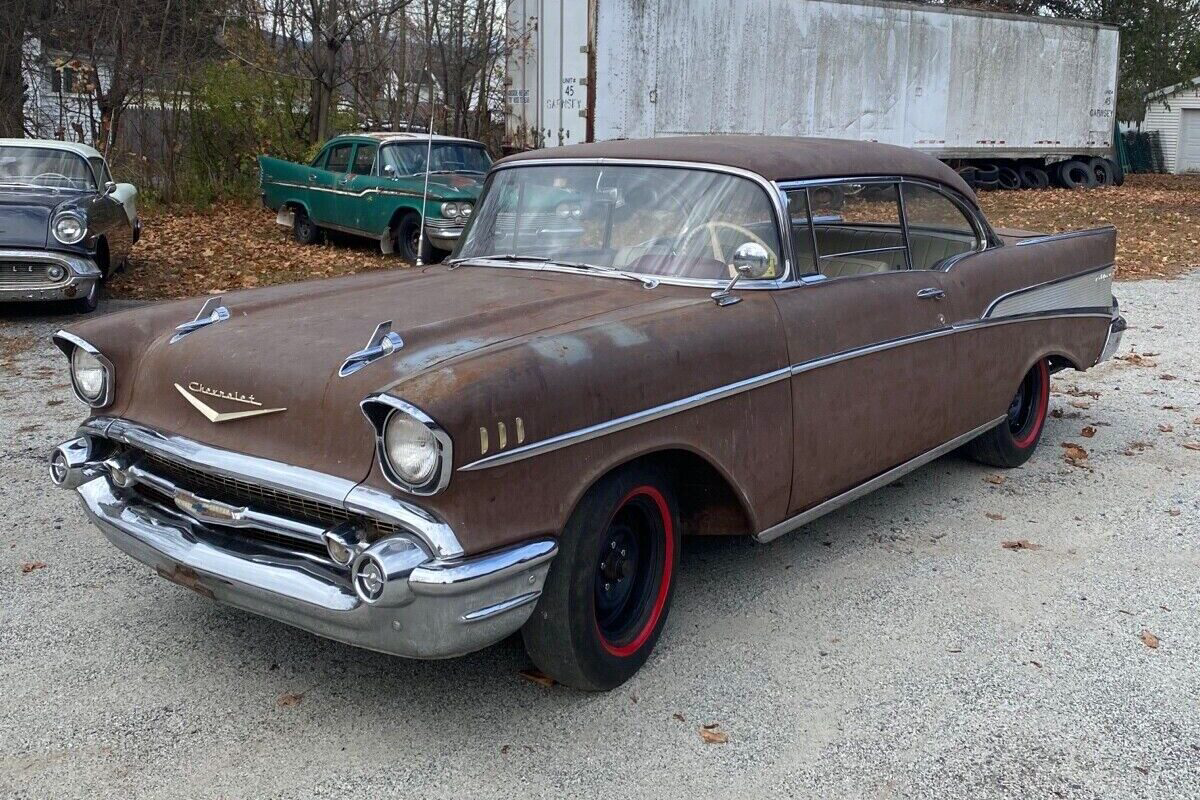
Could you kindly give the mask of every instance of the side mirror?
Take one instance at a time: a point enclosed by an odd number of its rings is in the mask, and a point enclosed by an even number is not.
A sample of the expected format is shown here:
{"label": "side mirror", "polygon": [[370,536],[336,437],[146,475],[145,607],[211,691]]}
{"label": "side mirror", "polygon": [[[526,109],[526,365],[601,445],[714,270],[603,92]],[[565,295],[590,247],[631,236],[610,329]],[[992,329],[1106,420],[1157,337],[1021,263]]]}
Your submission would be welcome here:
{"label": "side mirror", "polygon": [[395,167],[391,164],[385,164],[382,168],[383,176],[390,178],[396,178],[396,171]]}
{"label": "side mirror", "polygon": [[766,277],[770,268],[770,253],[764,246],[756,242],[746,242],[739,246],[734,252],[730,266],[735,272],[734,276],[724,288],[711,294],[711,298],[719,306],[725,306],[737,303],[741,299],[732,294],[732,290],[738,281],[744,277],[748,279],[755,280]]}
{"label": "side mirror", "polygon": [[731,265],[738,276],[752,280],[757,280],[766,277],[770,268],[770,252],[759,243],[750,241],[742,244],[734,252]]}
{"label": "side mirror", "polygon": [[110,180],[104,183],[103,190],[103,196],[107,196],[111,194],[116,190],[117,186],[115,182]]}

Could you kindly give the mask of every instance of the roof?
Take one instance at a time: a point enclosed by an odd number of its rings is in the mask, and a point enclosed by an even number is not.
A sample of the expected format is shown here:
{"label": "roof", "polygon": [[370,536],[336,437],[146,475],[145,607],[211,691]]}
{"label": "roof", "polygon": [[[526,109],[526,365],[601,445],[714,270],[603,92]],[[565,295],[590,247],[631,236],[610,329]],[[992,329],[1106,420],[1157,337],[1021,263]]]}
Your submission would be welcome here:
{"label": "roof", "polygon": [[0,146],[13,146],[38,147],[70,151],[85,158],[92,158],[101,157],[100,153],[90,146],[83,144],[58,140],[42,139],[10,138],[0,138]]}
{"label": "roof", "polygon": [[[384,143],[399,141],[426,141],[429,137],[428,133],[410,132],[356,132],[342,135],[336,138],[345,138],[358,136],[377,140]],[[432,139],[436,142],[460,142],[483,146],[482,143],[467,138],[433,134]]]}
{"label": "roof", "polygon": [[541,159],[627,159],[702,163],[739,168],[759,175],[769,180],[780,181],[847,177],[898,176],[922,178],[948,185],[974,201],[974,193],[955,171],[930,155],[908,148],[869,142],[837,139],[742,135],[705,135],[632,140],[617,140],[528,151],[501,159],[496,166]]}
{"label": "roof", "polygon": [[1175,93],[1181,90],[1190,89],[1194,87],[1200,87],[1200,76],[1151,92],[1147,93],[1143,98],[1147,101],[1166,97]]}

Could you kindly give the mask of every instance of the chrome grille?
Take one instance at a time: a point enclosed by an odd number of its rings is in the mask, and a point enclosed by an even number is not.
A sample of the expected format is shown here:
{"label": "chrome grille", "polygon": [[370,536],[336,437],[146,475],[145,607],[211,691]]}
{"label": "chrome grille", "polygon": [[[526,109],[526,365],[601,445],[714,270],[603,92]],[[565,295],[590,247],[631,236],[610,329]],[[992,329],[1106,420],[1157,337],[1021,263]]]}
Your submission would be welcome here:
{"label": "chrome grille", "polygon": [[259,511],[328,528],[349,519],[362,525],[370,540],[398,532],[399,526],[379,520],[349,514],[344,508],[249,482],[205,472],[185,464],[166,459],[156,454],[143,452],[139,462],[143,467],[169,480],[177,486],[207,499],[253,508]]}
{"label": "chrome grille", "polygon": [[51,263],[19,262],[0,262],[0,289],[19,289],[57,284],[63,281],[53,281],[46,275]]}

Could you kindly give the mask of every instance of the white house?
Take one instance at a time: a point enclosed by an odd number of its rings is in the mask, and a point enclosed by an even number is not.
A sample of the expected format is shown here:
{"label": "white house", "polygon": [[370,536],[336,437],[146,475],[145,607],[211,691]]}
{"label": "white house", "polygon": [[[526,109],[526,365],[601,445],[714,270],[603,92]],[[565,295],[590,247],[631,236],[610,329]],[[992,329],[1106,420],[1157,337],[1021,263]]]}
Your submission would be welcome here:
{"label": "white house", "polygon": [[1147,109],[1141,127],[1142,131],[1158,131],[1162,145],[1165,169],[1170,173],[1200,172],[1200,76],[1146,95]]}

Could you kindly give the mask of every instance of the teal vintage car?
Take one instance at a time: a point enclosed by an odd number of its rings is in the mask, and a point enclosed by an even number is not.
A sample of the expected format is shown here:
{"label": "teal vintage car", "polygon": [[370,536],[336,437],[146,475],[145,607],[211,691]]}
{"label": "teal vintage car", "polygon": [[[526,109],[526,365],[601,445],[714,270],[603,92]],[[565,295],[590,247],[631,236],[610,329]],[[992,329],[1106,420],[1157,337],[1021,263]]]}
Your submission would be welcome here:
{"label": "teal vintage car", "polygon": [[[483,144],[473,140],[435,135],[431,144],[427,135],[413,133],[358,133],[337,136],[327,141],[310,165],[299,164],[265,156],[259,156],[262,196],[266,206],[277,212],[277,222],[291,228],[297,241],[310,244],[318,240],[324,228],[378,240],[384,253],[398,252],[407,261],[435,261],[452,250],[470,216],[492,160]],[[423,205],[428,155],[428,196]],[[425,236],[421,237],[422,214]]]}

